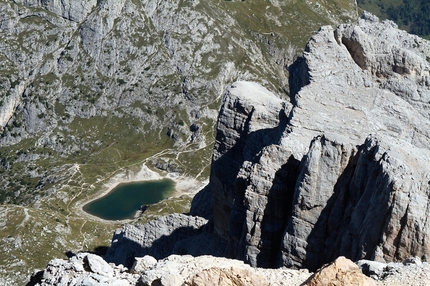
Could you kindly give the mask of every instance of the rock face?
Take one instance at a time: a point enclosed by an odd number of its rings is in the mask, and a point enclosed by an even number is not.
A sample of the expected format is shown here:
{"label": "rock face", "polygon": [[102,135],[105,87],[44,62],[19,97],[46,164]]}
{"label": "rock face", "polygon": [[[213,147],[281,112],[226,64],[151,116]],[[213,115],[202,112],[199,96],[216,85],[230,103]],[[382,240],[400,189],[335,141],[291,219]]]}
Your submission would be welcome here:
{"label": "rock face", "polygon": [[309,41],[302,60],[291,67],[291,103],[280,100],[269,92],[252,83],[238,82],[226,93],[220,113],[211,173],[210,187],[213,194],[215,232],[229,244],[228,255],[248,262],[254,266],[274,266],[305,267],[314,270],[341,255],[356,260],[365,258],[380,261],[402,260],[410,256],[427,257],[430,253],[428,246],[430,225],[427,219],[429,212],[430,129],[426,99],[430,91],[428,82],[430,43],[400,30],[390,21],[379,22],[374,16],[366,13],[356,24],[342,25],[336,29],[324,27]]}
{"label": "rock face", "polygon": [[175,247],[178,242],[188,237],[200,234],[203,230],[203,226],[207,223],[206,219],[198,217],[188,216],[180,214],[173,214],[171,215],[158,218],[144,225],[125,225],[116,231],[113,237],[111,246],[106,253],[105,259],[116,264],[122,264],[129,268],[132,267],[135,257],[142,257],[146,255],[150,255],[158,259],[164,258],[175,252]]}
{"label": "rock face", "polygon": [[[230,249],[228,255],[246,260],[253,259],[251,265],[272,266],[278,251],[267,245],[279,245],[288,212],[282,211],[277,211],[291,204],[291,195],[284,191],[288,178],[295,176],[298,161],[293,158],[288,162],[284,161],[284,156],[288,156],[289,151],[279,146],[280,137],[285,130],[291,106],[257,84],[246,82],[236,82],[226,95],[220,112],[212,165],[210,187],[213,192],[214,220],[216,233],[227,240],[227,244],[231,246],[242,245],[237,249]],[[268,213],[264,213],[267,205],[273,209]],[[243,231],[253,234],[247,237]],[[255,253],[251,258],[247,253]],[[261,252],[259,258],[254,256]],[[266,243],[261,245],[262,238]]]}

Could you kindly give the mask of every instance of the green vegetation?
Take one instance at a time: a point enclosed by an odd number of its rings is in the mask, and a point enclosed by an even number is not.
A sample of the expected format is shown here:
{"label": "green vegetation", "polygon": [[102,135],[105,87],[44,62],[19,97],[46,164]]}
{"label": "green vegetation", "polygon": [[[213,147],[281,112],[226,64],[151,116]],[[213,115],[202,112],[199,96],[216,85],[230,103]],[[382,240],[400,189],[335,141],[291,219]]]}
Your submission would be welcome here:
{"label": "green vegetation", "polygon": [[360,7],[373,13],[382,18],[387,18],[392,20],[398,24],[400,28],[417,35],[423,36],[430,39],[430,2],[426,0],[398,0],[394,1],[384,0],[358,0],[357,2]]}

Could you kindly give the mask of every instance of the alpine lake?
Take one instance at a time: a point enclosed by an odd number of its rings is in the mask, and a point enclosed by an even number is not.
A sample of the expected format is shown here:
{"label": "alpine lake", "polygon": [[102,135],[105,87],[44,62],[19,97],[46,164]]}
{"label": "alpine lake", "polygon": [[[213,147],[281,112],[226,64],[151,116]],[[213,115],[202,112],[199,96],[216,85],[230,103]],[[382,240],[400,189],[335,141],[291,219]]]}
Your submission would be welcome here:
{"label": "alpine lake", "polygon": [[160,180],[123,183],[119,184],[104,196],[90,202],[83,206],[84,211],[90,214],[106,220],[119,220],[130,219],[134,217],[141,206],[153,204],[158,202],[166,198],[174,192],[175,182],[169,179],[164,179]]}

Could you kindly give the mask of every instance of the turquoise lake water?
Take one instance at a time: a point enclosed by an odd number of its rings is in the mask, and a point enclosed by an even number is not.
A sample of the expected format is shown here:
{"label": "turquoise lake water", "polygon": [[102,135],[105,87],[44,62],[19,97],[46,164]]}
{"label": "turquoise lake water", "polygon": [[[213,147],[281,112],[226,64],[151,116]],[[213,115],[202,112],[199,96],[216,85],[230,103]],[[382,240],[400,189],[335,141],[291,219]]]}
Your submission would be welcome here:
{"label": "turquoise lake water", "polygon": [[100,218],[108,220],[119,220],[133,218],[136,213],[139,209],[141,205],[153,204],[167,198],[174,190],[174,181],[167,179],[161,180],[126,183],[118,184],[112,191],[106,195],[85,205],[83,208],[84,211]]}

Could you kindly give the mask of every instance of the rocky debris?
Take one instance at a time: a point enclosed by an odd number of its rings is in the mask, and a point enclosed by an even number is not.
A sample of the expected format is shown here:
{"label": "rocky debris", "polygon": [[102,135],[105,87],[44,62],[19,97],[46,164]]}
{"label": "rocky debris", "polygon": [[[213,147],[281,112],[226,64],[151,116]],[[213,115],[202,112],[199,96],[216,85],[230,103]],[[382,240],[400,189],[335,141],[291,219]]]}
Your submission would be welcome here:
{"label": "rocky debris", "polygon": [[162,260],[158,261],[157,265],[152,269],[143,273],[138,281],[144,285],[156,285],[154,283],[161,283],[157,285],[299,285],[305,281],[310,275],[308,271],[304,270],[275,269],[253,268],[241,261],[236,260],[210,256],[204,256],[194,257],[187,255],[180,256],[176,255],[172,255]]}
{"label": "rocky debris", "polygon": [[[46,269],[33,274],[31,285],[37,286],[60,285],[114,285],[119,286],[140,285],[160,285],[171,286],[194,285],[300,285],[310,276],[309,272],[305,270],[273,269],[253,268],[241,261],[211,256],[201,256],[197,257],[173,255],[158,261],[151,257],[136,258],[137,264],[144,262],[145,267],[128,271],[128,269],[122,265],[107,264],[101,257],[95,258],[95,254],[81,253],[66,260],[58,259],[50,261]],[[104,265],[96,270],[102,270],[95,274],[87,262],[92,259]]]}
{"label": "rocky debris", "polygon": [[341,256],[333,262],[329,264],[325,265],[309,278],[309,281],[305,282],[307,286],[327,286],[331,285],[346,286],[358,285],[365,286],[377,286],[374,280],[364,275],[361,271],[359,267],[350,260],[345,258],[346,257]]}
{"label": "rocky debris", "polygon": [[[384,84],[384,78],[399,85],[412,83],[424,95],[430,89],[421,83],[429,70],[429,64],[426,60],[428,50],[412,49],[405,52],[406,47],[397,47],[392,38],[399,38],[410,44],[418,39],[398,30],[392,22],[381,22],[365,13],[356,24],[342,25],[337,29],[323,27],[308,43],[302,60],[291,67],[291,86],[296,87],[289,104],[253,83],[238,82],[227,91],[220,111],[209,186],[213,193],[215,233],[224,239],[228,245],[226,255],[243,260],[254,266],[275,267],[281,265],[292,267],[305,267],[314,270],[342,255],[354,260],[369,259],[384,262],[401,260],[414,255],[426,257],[430,254],[428,247],[430,225],[427,217],[429,212],[430,146],[430,123],[422,106],[410,102],[404,92],[398,90],[394,92]],[[378,51],[388,56],[377,56],[375,66],[381,66],[381,72],[377,72],[360,62]],[[408,64],[406,69],[420,71],[404,74],[387,72],[396,69],[398,60]],[[419,39],[426,47],[428,42]]]}
{"label": "rocky debris", "polygon": [[[271,285],[275,286],[288,285],[294,286],[303,285],[388,285],[394,286],[415,285],[429,285],[430,277],[430,265],[417,258],[406,259],[403,263],[391,263],[385,264],[382,276],[373,276],[376,281],[362,274],[359,267],[349,260],[342,257],[337,258],[334,262],[326,265],[316,273],[312,275],[306,269],[296,270],[283,268],[277,269],[253,268],[242,261],[205,255],[197,257],[193,257],[189,255],[171,255],[161,260],[157,260],[150,256],[136,257],[135,265],[130,270],[122,265],[107,264],[101,257],[87,253],[80,253],[66,260],[56,259],[49,262],[45,270],[34,272],[31,281],[28,285],[38,286],[59,285],[116,285],[120,286],[143,285],[164,285],[168,286],[193,285]],[[367,266],[375,261],[362,261],[356,262],[365,272]]]}
{"label": "rocky debris", "polygon": [[66,260],[56,259],[49,262],[45,270],[33,274],[31,285],[39,286],[58,285],[114,285],[121,286],[136,285],[139,278],[139,274],[131,274],[127,272],[128,269],[121,265],[116,266],[112,264],[110,265],[99,256],[87,253],[80,253]]}
{"label": "rocky debris", "polygon": [[201,233],[207,223],[206,219],[199,217],[189,216],[181,214],[172,214],[170,215],[157,218],[143,225],[125,225],[120,229],[116,230],[112,239],[112,244],[105,256],[105,260],[117,264],[121,264],[130,268],[133,264],[136,257],[143,257],[147,255],[153,256],[157,259],[162,259],[175,252],[176,243],[189,237],[195,236]]}
{"label": "rocky debris", "polygon": [[366,260],[357,261],[356,263],[362,270],[364,274],[371,277],[377,281],[377,285],[430,285],[430,267],[429,263],[421,261],[421,259],[417,257],[410,257],[401,262],[396,262],[384,263]]}

